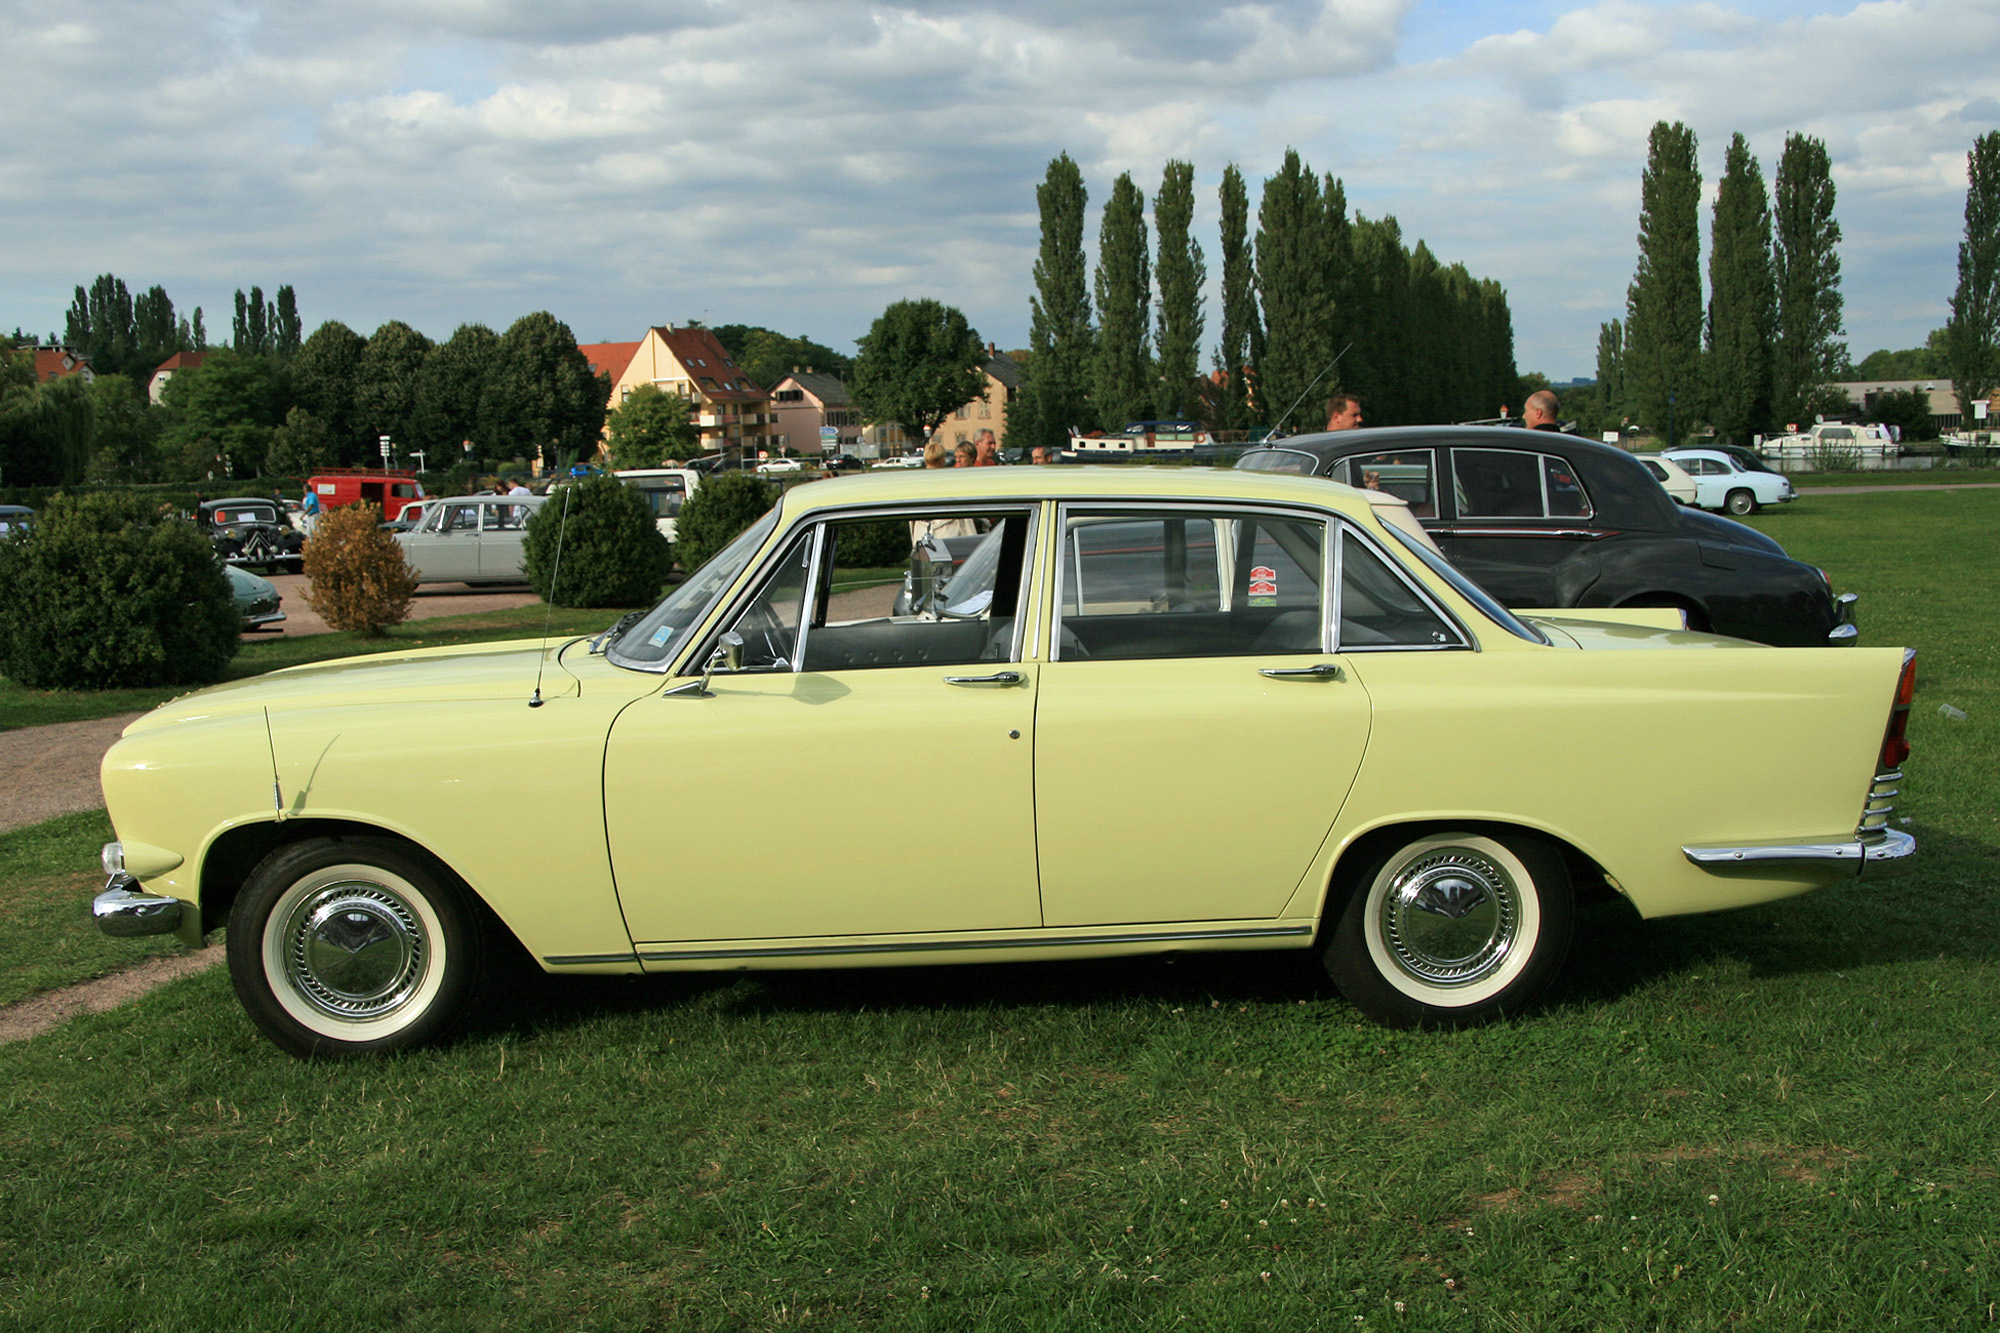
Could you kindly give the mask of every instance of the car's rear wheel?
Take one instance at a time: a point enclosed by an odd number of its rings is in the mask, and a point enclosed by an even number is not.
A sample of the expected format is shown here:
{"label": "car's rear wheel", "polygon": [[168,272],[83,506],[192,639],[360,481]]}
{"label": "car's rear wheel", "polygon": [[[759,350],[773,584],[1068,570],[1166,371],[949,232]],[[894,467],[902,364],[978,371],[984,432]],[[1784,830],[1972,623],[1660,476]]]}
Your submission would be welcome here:
{"label": "car's rear wheel", "polygon": [[1462,831],[1427,834],[1369,858],[1355,875],[1324,955],[1325,967],[1342,992],[1368,1015],[1390,1027],[1465,1027],[1523,1011],[1543,993],[1562,965],[1572,933],[1574,913],[1570,881],[1561,856],[1543,840],[1527,835],[1492,836]]}
{"label": "car's rear wheel", "polygon": [[422,856],[386,839],[330,837],[293,844],[274,851],[250,874],[231,911],[226,948],[234,987],[254,1023],[282,1049],[300,1057],[340,1057],[414,1046],[446,1037],[466,1019],[488,967],[488,947],[474,901],[460,882]]}
{"label": "car's rear wheel", "polygon": [[1754,495],[1748,489],[1735,489],[1728,492],[1725,499],[1725,508],[1729,514],[1740,517],[1754,513],[1758,507]]}

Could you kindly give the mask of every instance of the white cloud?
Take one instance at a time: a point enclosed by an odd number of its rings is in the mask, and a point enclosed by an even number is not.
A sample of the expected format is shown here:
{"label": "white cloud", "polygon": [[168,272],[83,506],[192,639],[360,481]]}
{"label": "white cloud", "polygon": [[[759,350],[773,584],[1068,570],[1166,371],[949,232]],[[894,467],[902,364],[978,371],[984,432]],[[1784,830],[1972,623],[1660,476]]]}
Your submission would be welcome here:
{"label": "white cloud", "polygon": [[1025,0],[1003,11],[964,0],[591,0],[369,0],[337,7],[85,0],[61,12],[0,0],[11,40],[0,51],[0,229],[0,320],[56,327],[72,286],[106,270],[220,311],[236,286],[295,284],[308,321],[337,317],[363,330],[400,317],[441,336],[466,319],[502,325],[529,309],[552,308],[586,338],[622,338],[665,318],[762,323],[845,347],[889,299],[923,293],[953,302],[1003,345],[1024,343],[1036,230],[1033,189],[1056,152],[1076,157],[1098,202],[1127,169],[1150,197],[1167,158],[1193,160],[1213,271],[1214,184],[1233,160],[1256,185],[1289,147],[1343,180],[1358,212],[1398,215],[1407,238],[1509,285],[1521,365],[1563,375],[1589,371],[1599,322],[1622,313],[1647,129],[1662,117],[1694,125],[1712,179],[1731,131],[1744,131],[1770,174],[1787,131],[1821,135],[1834,155],[1855,349],[1918,341],[1950,287],[1967,146],[2000,118],[2000,0],[1899,0],[1510,6],[1507,30],[1487,30],[1483,5],[1402,0],[1284,0],[1224,6],[1180,0]]}

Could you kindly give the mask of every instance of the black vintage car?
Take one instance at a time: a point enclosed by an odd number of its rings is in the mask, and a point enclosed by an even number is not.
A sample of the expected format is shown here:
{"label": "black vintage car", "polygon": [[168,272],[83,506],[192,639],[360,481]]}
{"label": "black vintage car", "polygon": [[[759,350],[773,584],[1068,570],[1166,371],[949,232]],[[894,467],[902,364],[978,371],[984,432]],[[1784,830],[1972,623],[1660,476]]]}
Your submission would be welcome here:
{"label": "black vintage car", "polygon": [[1554,432],[1476,426],[1365,429],[1294,437],[1244,453],[1237,468],[1315,475],[1399,495],[1455,564],[1510,607],[1672,606],[1684,609],[1690,627],[1781,646],[1853,643],[1852,595],[1836,599],[1823,572],[1786,556],[1780,544],[1747,526],[1675,504],[1639,461],[1618,447]]}
{"label": "black vintage car", "polygon": [[297,573],[303,570],[304,536],[289,525],[280,506],[270,498],[244,497],[205,501],[199,505],[197,521],[226,563],[243,567]]}

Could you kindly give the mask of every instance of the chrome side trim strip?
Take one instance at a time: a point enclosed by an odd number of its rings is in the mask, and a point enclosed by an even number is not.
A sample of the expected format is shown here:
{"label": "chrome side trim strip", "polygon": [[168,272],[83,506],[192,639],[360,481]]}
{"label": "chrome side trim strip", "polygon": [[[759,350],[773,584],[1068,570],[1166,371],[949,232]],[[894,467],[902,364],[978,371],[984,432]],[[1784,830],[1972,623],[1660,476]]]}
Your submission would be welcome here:
{"label": "chrome side trim strip", "polygon": [[1524,537],[1575,540],[1595,540],[1618,535],[1618,530],[1573,528],[1569,529],[1535,529],[1508,527],[1445,526],[1437,530],[1438,534],[1449,537],[1475,536],[1480,537]]}
{"label": "chrome side trim strip", "polygon": [[1852,867],[1856,878],[1886,878],[1908,870],[1916,849],[1915,839],[1907,833],[1884,828],[1879,835],[1865,840],[1859,837],[1845,842],[1767,844],[1730,847],[1682,847],[1687,860],[1709,871],[1773,863],[1785,863],[1843,869]]}
{"label": "chrome side trim strip", "polygon": [[706,949],[641,949],[638,956],[647,963],[728,958],[813,957],[1074,947],[1109,944],[1154,943],[1227,939],[1277,938],[1309,936],[1314,928],[1305,924],[1295,926],[1184,931],[1133,932],[1115,935],[1018,937],[992,940],[835,945],[770,946]]}
{"label": "chrome side trim strip", "polygon": [[630,951],[620,953],[593,955],[551,955],[543,956],[542,961],[549,966],[574,966],[628,964],[635,961],[636,955]]}

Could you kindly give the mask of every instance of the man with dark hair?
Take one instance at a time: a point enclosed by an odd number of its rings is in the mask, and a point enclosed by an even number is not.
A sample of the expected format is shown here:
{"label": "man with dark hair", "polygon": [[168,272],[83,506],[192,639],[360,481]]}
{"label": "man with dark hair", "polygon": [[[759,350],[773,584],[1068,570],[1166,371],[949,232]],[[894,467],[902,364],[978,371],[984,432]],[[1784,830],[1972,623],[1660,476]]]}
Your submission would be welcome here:
{"label": "man with dark hair", "polygon": [[1557,420],[1559,401],[1557,396],[1552,390],[1542,389],[1529,396],[1523,408],[1523,423],[1528,429],[1560,432],[1561,428]]}
{"label": "man with dark hair", "polygon": [[1357,428],[1364,424],[1360,400],[1355,395],[1343,393],[1334,395],[1327,402],[1328,419],[1325,429],[1330,432]]}

